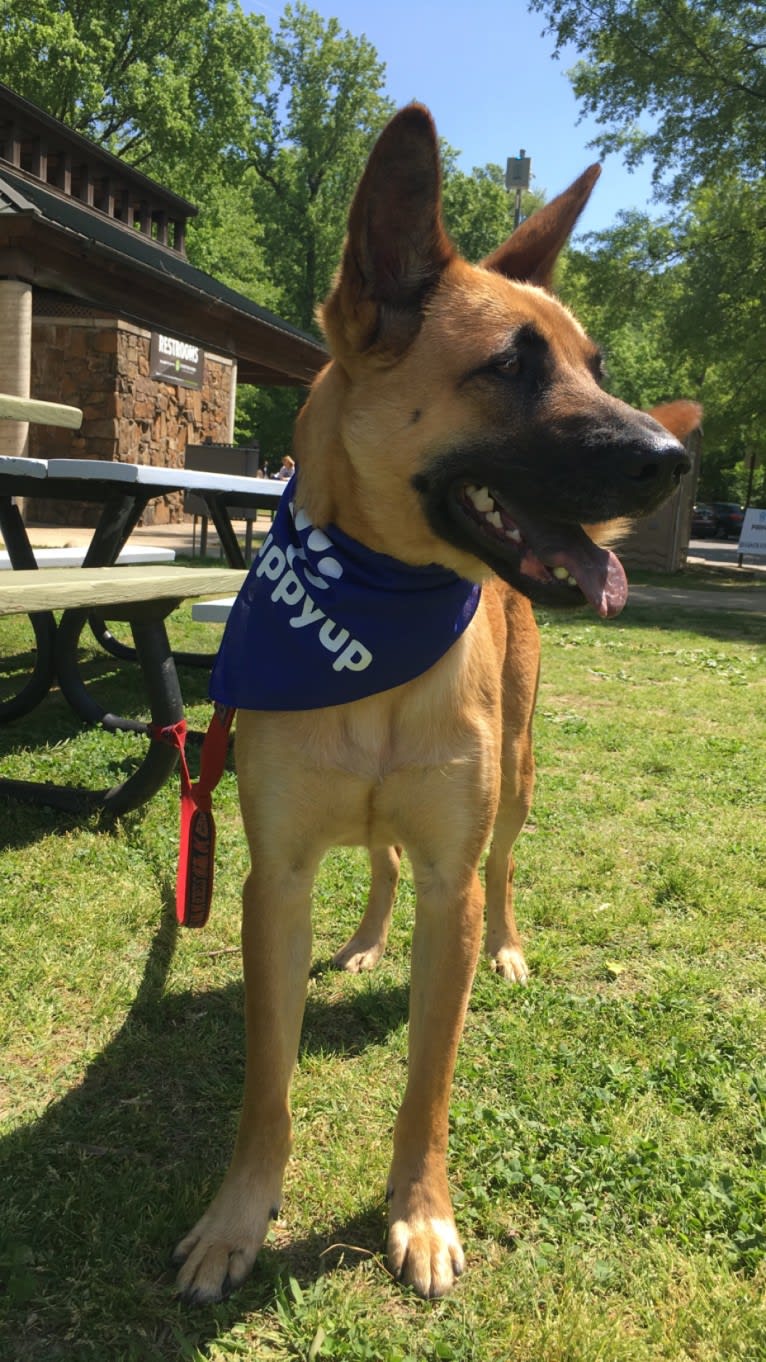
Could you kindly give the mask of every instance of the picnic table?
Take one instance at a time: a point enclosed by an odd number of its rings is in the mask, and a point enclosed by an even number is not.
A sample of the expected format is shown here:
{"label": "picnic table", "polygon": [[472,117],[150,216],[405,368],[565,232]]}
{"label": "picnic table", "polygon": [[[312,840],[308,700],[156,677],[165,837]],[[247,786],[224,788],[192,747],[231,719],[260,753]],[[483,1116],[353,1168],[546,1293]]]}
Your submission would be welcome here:
{"label": "picnic table", "polygon": [[[231,522],[229,508],[244,505],[275,507],[284,488],[264,480],[92,460],[52,459],[42,460],[0,455],[0,527],[13,571],[0,573],[0,615],[29,613],[36,637],[37,653],[33,672],[18,694],[0,706],[0,720],[23,718],[46,697],[56,678],[68,703],[84,719],[110,729],[138,730],[150,736],[148,751],[138,771],[108,791],[92,791],[35,782],[0,780],[0,792],[73,810],[99,806],[116,813],[136,807],[154,794],[176,766],[178,753],[159,736],[183,722],[183,701],[164,620],[182,601],[238,590],[246,574],[244,557]],[[173,564],[114,566],[143,510],[152,498],[191,488],[206,502],[231,568],[191,568]],[[151,722],[144,724],[107,713],[89,692],[78,667],[78,644],[85,622],[94,612],[102,619],[129,622],[151,712]],[[41,568],[15,499],[31,496],[98,503],[102,510],[80,567]],[[56,405],[14,399],[17,419],[46,419],[55,424]],[[10,415],[7,399],[0,397],[0,418]],[[24,416],[33,407],[43,415]]]}
{"label": "picnic table", "polygon": [[205,503],[218,533],[229,566],[245,569],[247,563],[232,523],[231,510],[240,507],[276,510],[285,484],[262,478],[236,477],[181,468],[161,468],[140,464],[83,459],[54,458],[45,460],[0,455],[0,530],[14,568],[34,567],[35,561],[20,513],[11,500],[15,497],[41,497],[74,501],[95,501],[102,509],[84,560],[84,566],[105,566],[113,564],[151,499],[182,491],[192,491]]}

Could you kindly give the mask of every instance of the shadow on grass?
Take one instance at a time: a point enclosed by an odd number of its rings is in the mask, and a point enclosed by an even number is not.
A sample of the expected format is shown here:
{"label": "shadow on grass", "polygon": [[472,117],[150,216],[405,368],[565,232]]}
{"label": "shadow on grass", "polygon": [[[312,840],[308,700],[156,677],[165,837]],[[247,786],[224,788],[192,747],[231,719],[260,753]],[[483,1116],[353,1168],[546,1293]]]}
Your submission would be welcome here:
{"label": "shadow on grass", "polygon": [[[386,1236],[383,1200],[365,1205],[360,1214],[321,1233],[263,1250],[251,1281],[224,1304],[188,1311],[175,1300],[169,1259],[175,1243],[198,1217],[223,1174],[235,1133],[244,1070],[243,991],[240,984],[202,993],[166,994],[165,983],[178,934],[168,887],[163,920],[152,945],[139,991],[120,1031],[91,1064],[80,1084],[52,1102],[40,1117],[0,1142],[0,1177],[4,1210],[0,1249],[0,1355],[19,1362],[45,1357],[46,1362],[108,1357],[111,1362],[188,1357],[245,1315],[273,1304],[286,1273],[306,1281],[381,1250]],[[370,989],[338,1006],[310,1000],[306,1014],[302,1052],[357,1052],[382,1040],[406,1018],[406,989]]]}
{"label": "shadow on grass", "polygon": [[[103,652],[80,655],[79,672],[82,680],[92,691],[92,698],[107,710],[136,718],[146,717],[148,713],[146,691],[140,667],[137,662],[115,660]],[[30,713],[0,726],[0,733],[23,735],[24,743],[49,741],[52,730],[61,723],[76,732],[81,723],[77,715],[69,706],[54,683],[53,689]],[[17,692],[34,667],[33,653],[23,653],[11,658],[5,656],[0,663],[0,699],[8,699]],[[178,663],[177,669],[185,705],[205,703],[208,692],[209,669]]]}
{"label": "shadow on grass", "polygon": [[758,642],[766,639],[766,622],[764,616],[745,611],[734,611],[727,608],[724,599],[718,609],[684,607],[663,599],[655,603],[631,600],[628,607],[618,618],[602,622],[585,609],[554,612],[540,610],[536,612],[538,623],[543,623],[602,627],[610,631],[636,628],[662,631],[694,633],[725,642],[738,640]]}
{"label": "shadow on grass", "polygon": [[[139,735],[127,749],[120,736],[86,723],[70,707],[56,688],[29,714],[0,725],[0,759],[3,763],[3,777],[106,790],[129,778],[142,763],[148,740]],[[4,794],[0,788],[0,808],[3,820],[3,845],[9,848],[22,846],[47,836],[91,824],[108,833],[113,823],[108,815],[95,813],[93,805],[85,800],[81,811],[71,811],[32,802],[20,802],[15,793]],[[150,718],[141,672],[137,664],[110,662],[103,654],[84,659],[80,674],[94,697],[107,712],[145,723]],[[65,780],[56,769],[55,749],[61,744],[76,744],[76,740],[85,734],[100,734],[98,770],[94,770],[87,757],[81,760],[82,771]],[[207,702],[208,672],[195,668],[179,667],[179,677],[185,708]],[[190,730],[187,736],[187,752],[192,778],[196,776],[199,749],[204,733]],[[6,663],[0,669],[0,677],[7,676]]]}
{"label": "shadow on grass", "polygon": [[749,612],[728,609],[723,599],[720,608],[712,610],[703,608],[684,607],[662,602],[658,605],[642,601],[631,602],[628,608],[616,623],[618,628],[629,628],[634,627],[695,633],[725,642],[736,640],[763,640],[766,636],[766,621],[763,615]]}

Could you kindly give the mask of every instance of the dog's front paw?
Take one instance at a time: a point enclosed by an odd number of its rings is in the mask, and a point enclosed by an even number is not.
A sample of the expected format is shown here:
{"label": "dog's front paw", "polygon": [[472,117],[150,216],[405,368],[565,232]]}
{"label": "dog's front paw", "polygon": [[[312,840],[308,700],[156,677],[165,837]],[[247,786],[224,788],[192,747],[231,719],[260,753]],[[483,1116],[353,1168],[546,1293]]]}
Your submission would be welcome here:
{"label": "dog's front paw", "polygon": [[266,1236],[269,1220],[275,1216],[276,1210],[246,1219],[240,1206],[234,1215],[227,1216],[225,1209],[214,1202],[194,1228],[178,1245],[173,1256],[174,1263],[180,1266],[177,1283],[179,1297],[188,1305],[198,1305],[221,1300],[244,1281],[252,1268],[255,1258]]}
{"label": "dog's front paw", "polygon": [[524,985],[529,979],[529,970],[522,951],[519,947],[507,946],[501,948],[494,952],[488,952],[491,969],[507,981]]}
{"label": "dog's front paw", "polygon": [[399,1219],[391,1224],[388,1240],[388,1253],[389,1265],[398,1279],[410,1286],[423,1298],[442,1297],[450,1292],[464,1268],[464,1253],[452,1218],[414,1218],[409,1220]]}

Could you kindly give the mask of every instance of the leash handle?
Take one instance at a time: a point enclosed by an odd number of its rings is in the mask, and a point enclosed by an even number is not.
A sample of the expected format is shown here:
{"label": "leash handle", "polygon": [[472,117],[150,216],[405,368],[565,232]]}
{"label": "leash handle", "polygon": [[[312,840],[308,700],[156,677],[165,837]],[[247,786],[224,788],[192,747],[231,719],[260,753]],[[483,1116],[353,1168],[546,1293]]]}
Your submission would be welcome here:
{"label": "leash handle", "polygon": [[212,804],[212,793],[220,781],[227,757],[229,732],[236,712],[234,708],[216,704],[202,745],[199,780],[192,784],[189,772],[185,748],[187,729],[185,719],[174,725],[152,729],[152,737],[175,747],[179,753],[181,784],[179,855],[176,882],[176,914],[179,924],[192,928],[202,928],[208,920],[212,898],[216,833]]}

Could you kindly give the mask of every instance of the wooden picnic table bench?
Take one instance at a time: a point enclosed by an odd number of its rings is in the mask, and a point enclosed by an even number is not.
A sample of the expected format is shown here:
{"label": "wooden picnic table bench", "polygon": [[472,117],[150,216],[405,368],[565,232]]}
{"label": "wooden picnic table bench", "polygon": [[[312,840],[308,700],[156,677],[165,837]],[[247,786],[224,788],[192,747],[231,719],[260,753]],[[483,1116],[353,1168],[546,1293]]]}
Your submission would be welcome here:
{"label": "wooden picnic table bench", "polygon": [[[246,574],[244,570],[159,564],[134,567],[62,568],[20,570],[0,574],[0,615],[64,612],[52,635],[53,667],[65,698],[80,716],[109,730],[123,729],[147,733],[151,742],[140,768],[125,781],[109,790],[95,791],[51,784],[0,779],[0,792],[16,798],[53,805],[76,812],[99,807],[117,815],[146,802],[162,785],[177,765],[178,751],[158,736],[161,730],[171,729],[184,719],[183,699],[165,625],[166,617],[183,601],[217,594],[222,590],[237,591]],[[108,620],[128,621],[143,674],[151,716],[149,724],[114,717],[105,711],[88,692],[78,667],[78,642],[89,613],[95,610]]]}
{"label": "wooden picnic table bench", "polygon": [[201,568],[165,563],[132,566],[92,567],[58,567],[24,570],[5,573],[0,578],[0,615],[46,610],[97,609],[110,619],[129,619],[136,616],[136,606],[151,602],[153,612],[158,603],[169,602],[169,610],[185,599],[195,598],[220,592],[221,588],[238,589],[246,574],[243,569]]}

